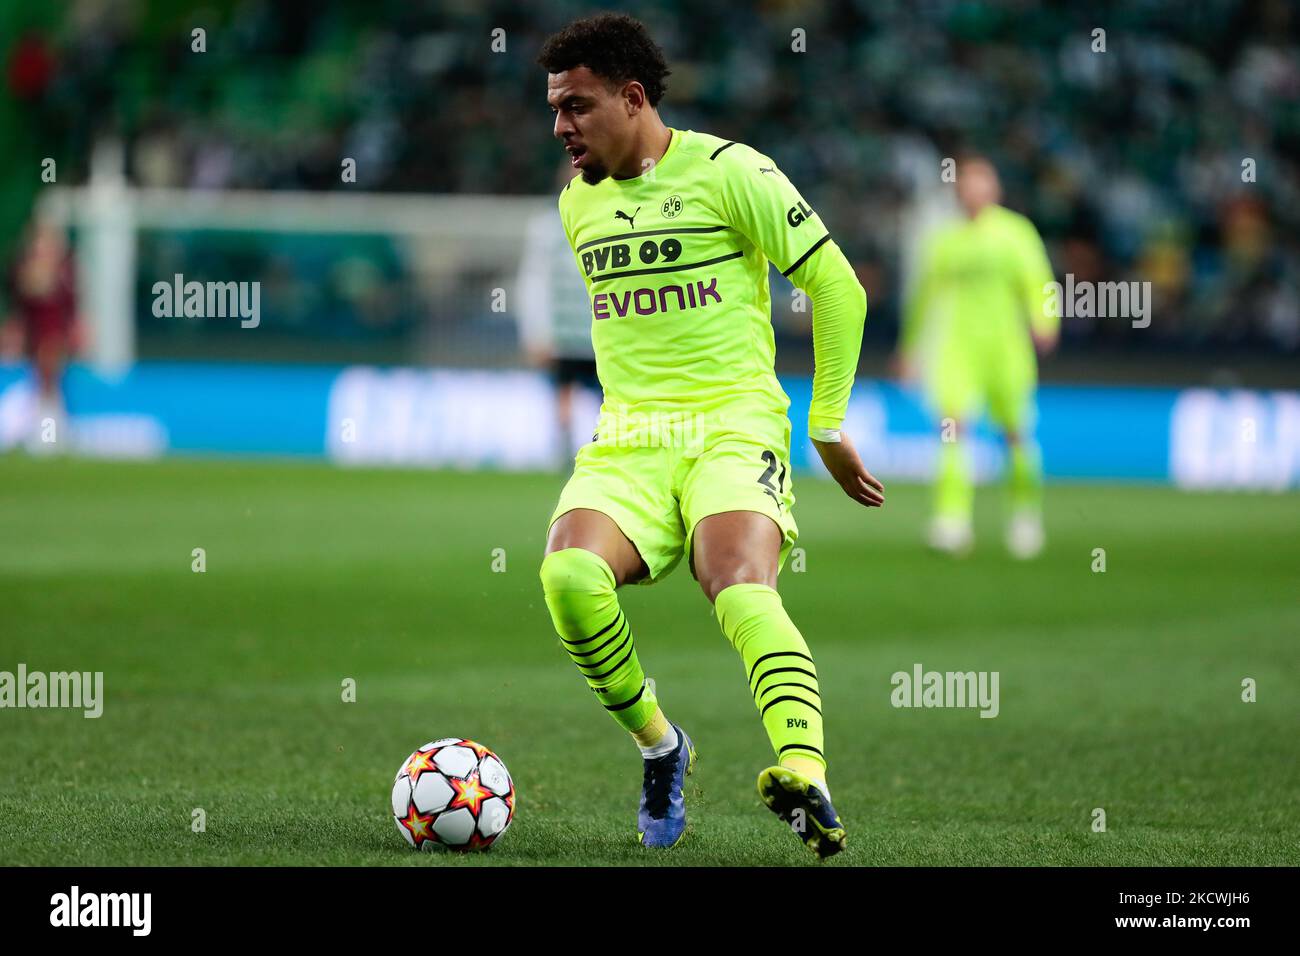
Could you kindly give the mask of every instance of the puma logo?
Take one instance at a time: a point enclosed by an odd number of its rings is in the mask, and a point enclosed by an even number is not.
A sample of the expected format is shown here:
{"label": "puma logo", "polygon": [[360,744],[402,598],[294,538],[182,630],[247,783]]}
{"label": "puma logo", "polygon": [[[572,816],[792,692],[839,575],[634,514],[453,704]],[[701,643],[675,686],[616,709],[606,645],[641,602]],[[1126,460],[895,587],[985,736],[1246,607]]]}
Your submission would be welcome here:
{"label": "puma logo", "polygon": [[621,218],[627,220],[630,228],[635,228],[634,219],[639,212],[639,205],[632,215],[629,215],[620,210],[616,210],[615,217],[617,219]]}
{"label": "puma logo", "polygon": [[774,168],[758,167],[760,173],[769,173],[776,174],[776,169]]}

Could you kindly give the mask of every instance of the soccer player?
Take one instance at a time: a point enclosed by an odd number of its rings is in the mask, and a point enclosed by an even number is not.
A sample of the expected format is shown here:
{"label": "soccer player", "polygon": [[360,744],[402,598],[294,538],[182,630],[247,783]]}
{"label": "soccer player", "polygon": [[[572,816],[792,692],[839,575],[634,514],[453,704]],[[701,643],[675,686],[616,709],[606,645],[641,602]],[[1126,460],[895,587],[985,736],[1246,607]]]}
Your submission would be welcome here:
{"label": "soccer player", "polygon": [[596,439],[582,448],[552,516],[540,574],[547,605],[564,646],[604,708],[635,740],[645,761],[637,825],[643,846],[671,847],[686,827],[683,784],[697,757],[689,735],[666,717],[644,672],[616,591],[625,584],[659,582],[685,557],[736,652],[777,760],[757,777],[760,797],[821,858],[842,850],[846,834],[827,789],[821,701],[813,656],[776,590],[777,576],[797,536],[789,462],[789,402],[775,375],[769,292],[769,261],[813,299],[815,379],[808,428],[824,464],[851,499],[870,508],[883,504],[883,490],[840,429],[855,374],[866,310],[866,293],[822,222],[770,158],[741,143],[664,125],[658,111],[669,69],[643,25],[628,16],[607,14],[576,21],[547,40],[537,61],[546,69],[555,131],[579,173],[560,193],[558,210],[591,299],[592,340],[604,398]]}
{"label": "soccer player", "polygon": [[995,167],[983,157],[969,156],[958,162],[956,192],[965,216],[936,232],[923,248],[914,285],[905,313],[895,367],[904,379],[920,374],[929,405],[942,418],[940,456],[928,543],[937,550],[960,555],[973,548],[973,480],[963,438],[970,423],[985,407],[1008,446],[1010,515],[1005,543],[1013,555],[1024,560],[1036,556],[1045,544],[1041,513],[1041,464],[1032,433],[1033,397],[1037,379],[1036,351],[1047,355],[1057,344],[1060,317],[1045,305],[1053,272],[1041,239],[1029,219],[1000,205],[1001,187]]}

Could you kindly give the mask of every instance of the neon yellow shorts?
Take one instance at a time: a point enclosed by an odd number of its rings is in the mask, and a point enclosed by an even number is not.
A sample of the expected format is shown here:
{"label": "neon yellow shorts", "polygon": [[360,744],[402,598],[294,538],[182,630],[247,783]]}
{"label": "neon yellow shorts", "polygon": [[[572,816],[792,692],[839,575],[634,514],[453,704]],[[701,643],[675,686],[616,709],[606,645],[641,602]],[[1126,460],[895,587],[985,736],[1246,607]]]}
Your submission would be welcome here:
{"label": "neon yellow shorts", "polygon": [[608,515],[638,550],[650,574],[636,583],[649,584],[668,576],[685,554],[690,556],[694,530],[705,517],[731,511],[752,511],[770,516],[783,534],[778,569],[783,566],[799,533],[791,510],[795,502],[789,465],[789,420],[784,423],[784,441],[779,444],[726,432],[696,446],[638,446],[625,443],[596,441],[583,446],[578,452],[573,473],[562,492],[549,524],[571,510],[591,509]]}
{"label": "neon yellow shorts", "polygon": [[960,421],[969,420],[986,411],[994,424],[1000,428],[1016,431],[1032,430],[1034,414],[1033,401],[1037,382],[1036,367],[1032,351],[1011,348],[993,349],[960,348],[951,343],[948,348],[941,350],[927,382],[927,402],[938,417],[952,417]]}

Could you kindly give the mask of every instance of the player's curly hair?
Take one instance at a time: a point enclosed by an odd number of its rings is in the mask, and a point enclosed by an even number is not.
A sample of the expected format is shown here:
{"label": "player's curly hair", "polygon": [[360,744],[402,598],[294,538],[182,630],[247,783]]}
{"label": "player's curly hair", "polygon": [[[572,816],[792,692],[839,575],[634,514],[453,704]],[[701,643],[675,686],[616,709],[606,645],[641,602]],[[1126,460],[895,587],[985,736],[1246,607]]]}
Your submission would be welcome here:
{"label": "player's curly hair", "polygon": [[661,49],[650,36],[644,24],[627,14],[604,13],[576,20],[546,40],[537,59],[538,63],[550,73],[557,73],[584,65],[614,88],[632,80],[640,82],[652,107],[657,107],[666,89],[664,79],[670,72]]}

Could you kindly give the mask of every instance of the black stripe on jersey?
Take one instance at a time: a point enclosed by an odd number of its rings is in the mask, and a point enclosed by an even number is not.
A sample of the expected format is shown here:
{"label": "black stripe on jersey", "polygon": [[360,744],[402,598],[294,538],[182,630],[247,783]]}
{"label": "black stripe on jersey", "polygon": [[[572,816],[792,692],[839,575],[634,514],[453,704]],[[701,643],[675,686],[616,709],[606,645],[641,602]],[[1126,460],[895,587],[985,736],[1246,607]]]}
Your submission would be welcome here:
{"label": "black stripe on jersey", "polygon": [[782,272],[783,277],[788,277],[795,271],[818,249],[830,239],[829,232],[819,240],[790,267]]}
{"label": "black stripe on jersey", "polygon": [[761,708],[760,718],[765,715],[769,709],[779,703],[787,701],[799,702],[809,707],[821,715],[820,709],[815,705],[796,696],[782,696],[773,699]]}
{"label": "black stripe on jersey", "polygon": [[734,141],[729,141],[714,151],[709,160],[714,160],[721,152],[736,144]]}
{"label": "black stripe on jersey", "polygon": [[732,253],[695,263],[684,265],[675,264],[670,266],[618,272],[592,278],[592,284],[611,279],[643,275],[687,271],[716,264],[743,256],[744,252],[739,250]]}
{"label": "black stripe on jersey", "polygon": [[579,252],[592,246],[620,240],[667,234],[696,234],[716,232],[728,228],[725,224],[706,227],[684,227],[634,232],[610,236],[585,242],[578,246],[574,251]]}

